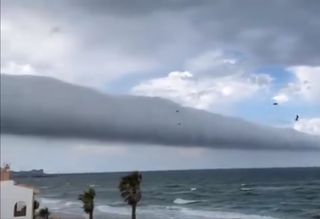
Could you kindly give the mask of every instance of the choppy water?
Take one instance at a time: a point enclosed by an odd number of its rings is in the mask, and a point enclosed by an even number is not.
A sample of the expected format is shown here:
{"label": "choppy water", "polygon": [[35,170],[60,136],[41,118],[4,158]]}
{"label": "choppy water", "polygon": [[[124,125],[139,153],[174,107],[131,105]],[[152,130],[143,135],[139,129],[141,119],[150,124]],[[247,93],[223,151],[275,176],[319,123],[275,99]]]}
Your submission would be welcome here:
{"label": "choppy water", "polygon": [[[250,219],[320,219],[320,168],[289,168],[287,169],[254,169],[220,170],[174,171],[150,172],[143,173],[143,198],[137,211],[138,218],[143,219]],[[68,212],[82,215],[81,203],[76,198],[88,186],[93,186],[97,193],[95,215],[101,218],[129,218],[130,208],[121,200],[117,187],[119,180],[126,173],[99,173],[97,174],[77,174],[59,175],[42,178],[18,178],[18,182],[34,185],[41,190],[39,198],[42,206],[50,207],[52,212]]]}

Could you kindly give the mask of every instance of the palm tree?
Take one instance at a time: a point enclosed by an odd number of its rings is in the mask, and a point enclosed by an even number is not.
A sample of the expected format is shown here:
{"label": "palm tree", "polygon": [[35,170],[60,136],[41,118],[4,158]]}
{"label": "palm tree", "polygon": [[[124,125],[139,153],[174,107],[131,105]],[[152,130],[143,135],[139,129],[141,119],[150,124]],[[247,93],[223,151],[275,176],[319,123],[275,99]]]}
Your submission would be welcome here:
{"label": "palm tree", "polygon": [[96,194],[94,189],[92,188],[90,188],[82,194],[80,194],[78,199],[82,201],[83,203],[83,208],[85,213],[89,214],[89,219],[93,219],[94,203],[94,199]]}
{"label": "palm tree", "polygon": [[48,208],[43,208],[39,210],[39,216],[44,219],[48,219],[50,214],[50,210],[49,212]]}
{"label": "palm tree", "polygon": [[126,203],[127,202],[132,208],[132,219],[136,219],[136,207],[142,196],[141,193],[140,186],[142,179],[142,175],[138,172],[133,172],[133,173],[127,176],[123,177],[122,178],[119,184],[119,187],[120,193]]}

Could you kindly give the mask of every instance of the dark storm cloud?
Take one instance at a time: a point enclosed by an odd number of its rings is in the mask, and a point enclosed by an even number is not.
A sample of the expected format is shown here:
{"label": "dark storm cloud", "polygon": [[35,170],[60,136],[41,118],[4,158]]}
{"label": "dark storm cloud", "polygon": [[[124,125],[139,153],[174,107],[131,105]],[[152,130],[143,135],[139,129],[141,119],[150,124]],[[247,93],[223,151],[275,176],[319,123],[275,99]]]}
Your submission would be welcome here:
{"label": "dark storm cloud", "polygon": [[221,116],[204,111],[182,107],[172,102],[158,98],[137,97],[129,96],[109,96],[90,89],[65,83],[51,78],[28,76],[15,76],[1,75],[1,133],[43,136],[49,136],[59,138],[70,137],[88,139],[149,143],[165,145],[177,145],[186,146],[190,145],[220,148],[243,148],[266,149],[320,149],[320,141],[318,137],[306,135],[289,129],[279,129],[252,124],[239,119]]}
{"label": "dark storm cloud", "polygon": [[17,1],[13,0],[3,2],[4,17],[11,12],[15,15],[24,11],[31,11],[33,15],[47,16],[62,26],[64,31],[72,33],[81,39],[84,54],[94,48],[103,48],[105,52],[123,51],[138,57],[150,57],[169,66],[171,70],[183,63],[186,58],[191,58],[208,50],[223,49],[228,51],[239,52],[247,58],[261,64],[300,65],[320,65],[320,30],[320,16],[318,12],[320,8],[320,1],[316,0],[267,0],[245,0],[241,1],[225,0],[207,0],[191,1],[169,0],[157,1],[141,0],[133,1],[129,0],[115,1],[108,0],[52,1]]}
{"label": "dark storm cloud", "polygon": [[191,0],[177,1],[173,0],[156,1],[144,0],[134,1],[126,0],[122,1],[104,0],[99,0],[91,1],[82,0],[78,1],[69,1],[69,4],[77,7],[81,7],[88,11],[90,11],[93,13],[110,13],[115,15],[126,16],[142,16],[157,12],[166,11],[181,11],[200,6],[205,5],[206,1],[197,1]]}
{"label": "dark storm cloud", "polygon": [[[318,39],[320,38],[320,15],[318,12],[320,9],[320,2],[316,0],[305,1],[301,0],[286,0],[282,1],[274,0],[267,1],[261,0],[246,0],[242,1],[224,0],[176,1],[172,0],[160,1],[149,1],[145,0],[133,1],[128,0],[126,1],[94,1],[93,3],[88,1],[72,2],[74,7],[82,8],[84,12],[92,15],[96,14],[111,15],[115,17],[124,17],[128,16],[142,19],[144,21],[150,21],[155,28],[150,31],[148,29],[138,33],[143,42],[153,41],[155,45],[163,46],[176,38],[173,35],[179,35],[182,40],[187,42],[183,45],[190,48],[190,53],[208,49],[221,48],[229,50],[238,50],[261,64],[301,65],[306,64],[315,65],[320,64],[320,44]],[[163,18],[164,22],[158,20],[154,20],[155,15]],[[197,36],[188,35],[187,32],[196,32]],[[192,43],[197,43],[197,49],[193,50]],[[163,32],[162,25],[170,27]],[[137,45],[144,49],[145,48],[142,43]],[[144,25],[143,21],[135,25]],[[163,40],[163,35],[168,37]],[[147,48],[153,49],[156,47],[148,47]],[[118,23],[121,27],[124,24]],[[171,20],[166,20],[167,16]],[[188,24],[187,28],[184,23]]]}

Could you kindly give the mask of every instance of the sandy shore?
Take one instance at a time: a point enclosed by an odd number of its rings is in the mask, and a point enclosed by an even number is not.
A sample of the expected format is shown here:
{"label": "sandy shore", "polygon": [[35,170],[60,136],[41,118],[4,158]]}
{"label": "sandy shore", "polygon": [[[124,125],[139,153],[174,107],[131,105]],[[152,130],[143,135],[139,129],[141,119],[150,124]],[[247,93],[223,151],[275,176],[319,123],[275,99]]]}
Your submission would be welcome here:
{"label": "sandy shore", "polygon": [[[84,216],[74,215],[63,213],[52,213],[49,218],[50,219],[87,219],[88,217],[89,216]],[[110,219],[121,219],[130,218],[132,217],[124,216],[118,216],[114,215],[110,216],[108,214],[107,218]],[[95,214],[94,217],[94,219],[104,219],[107,217],[104,215]]]}
{"label": "sandy shore", "polygon": [[76,215],[67,214],[61,213],[52,213],[54,214],[50,215],[49,219],[85,219],[87,218],[82,216]]}

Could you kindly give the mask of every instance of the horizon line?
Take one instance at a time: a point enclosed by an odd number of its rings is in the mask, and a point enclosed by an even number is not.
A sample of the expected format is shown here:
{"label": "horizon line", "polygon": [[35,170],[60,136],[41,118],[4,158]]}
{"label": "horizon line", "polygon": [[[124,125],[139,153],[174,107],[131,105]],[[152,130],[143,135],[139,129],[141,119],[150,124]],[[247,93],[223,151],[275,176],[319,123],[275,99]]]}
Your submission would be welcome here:
{"label": "horizon line", "polygon": [[[132,172],[137,171],[144,173],[157,172],[179,172],[194,171],[198,171],[219,170],[257,170],[278,169],[293,169],[320,168],[320,166],[291,166],[287,167],[283,166],[284,167],[278,166],[280,167],[244,167],[224,168],[202,168],[182,169],[170,169],[164,170],[166,169],[150,170],[127,170],[111,171],[107,171],[87,172],[89,171],[81,172],[60,172],[62,173],[57,172],[47,173],[43,168],[45,176],[46,175],[61,175],[90,174],[99,174],[108,173],[112,174],[121,173],[128,173]],[[22,170],[18,171],[14,170],[10,170],[13,172],[26,172],[34,170],[41,170],[41,167],[40,169]]]}

